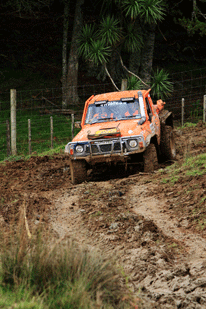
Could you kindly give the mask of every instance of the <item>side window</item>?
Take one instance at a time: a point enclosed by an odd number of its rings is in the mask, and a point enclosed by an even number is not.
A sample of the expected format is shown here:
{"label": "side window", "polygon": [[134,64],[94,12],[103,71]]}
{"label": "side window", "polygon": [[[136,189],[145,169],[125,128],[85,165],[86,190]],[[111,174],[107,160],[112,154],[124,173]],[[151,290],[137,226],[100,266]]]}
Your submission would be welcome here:
{"label": "side window", "polygon": [[149,121],[151,121],[152,117],[152,112],[149,102],[148,97],[146,97],[146,103],[147,113],[149,117]]}

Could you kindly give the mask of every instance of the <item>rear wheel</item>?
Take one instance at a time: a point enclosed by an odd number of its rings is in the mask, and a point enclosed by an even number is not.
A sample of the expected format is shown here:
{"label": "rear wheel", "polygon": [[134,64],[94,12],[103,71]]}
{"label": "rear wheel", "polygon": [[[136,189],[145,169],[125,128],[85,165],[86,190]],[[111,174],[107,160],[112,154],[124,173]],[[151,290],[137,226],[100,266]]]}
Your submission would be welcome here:
{"label": "rear wheel", "polygon": [[152,172],[157,169],[158,169],[158,161],[156,148],[154,144],[150,144],[147,148],[143,154],[143,160],[144,168],[144,172]]}
{"label": "rear wheel", "polygon": [[162,126],[161,131],[161,151],[163,158],[163,160],[174,160],[176,157],[176,151],[174,135],[172,127],[170,126],[164,125],[166,126]]}
{"label": "rear wheel", "polygon": [[81,183],[86,180],[87,175],[86,162],[83,160],[70,160],[70,168],[71,180],[72,184],[77,184]]}

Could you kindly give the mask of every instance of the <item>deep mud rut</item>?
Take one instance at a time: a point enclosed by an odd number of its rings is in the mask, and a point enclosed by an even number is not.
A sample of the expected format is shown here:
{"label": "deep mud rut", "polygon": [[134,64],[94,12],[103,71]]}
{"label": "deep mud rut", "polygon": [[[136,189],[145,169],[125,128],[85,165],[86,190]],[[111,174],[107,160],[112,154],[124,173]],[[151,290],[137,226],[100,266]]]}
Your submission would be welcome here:
{"label": "deep mud rut", "polygon": [[[197,229],[189,215],[189,211],[193,212],[196,206],[198,198],[206,196],[205,186],[206,180],[205,176],[182,179],[173,186],[161,182],[163,175],[158,172],[150,174],[139,173],[135,174],[110,174],[109,170],[99,175],[90,175],[89,181],[75,186],[71,185],[69,173],[67,166],[67,158],[62,155],[52,159],[47,157],[41,158],[32,158],[27,162],[15,162],[0,166],[0,184],[1,210],[0,223],[4,226],[8,226],[15,218],[20,207],[25,203],[27,210],[27,215],[29,226],[43,224],[50,228],[57,238],[71,237],[81,244],[87,245],[91,250],[96,249],[116,259],[125,275],[127,281],[130,288],[140,299],[138,303],[139,308],[206,308],[206,228]],[[179,162],[187,155],[194,155],[205,152],[206,146],[206,127],[201,124],[197,127],[184,130],[176,130],[177,148]],[[193,195],[187,196],[185,189],[189,185]],[[203,214],[194,212],[196,221]],[[188,208],[187,214],[181,210],[183,206]]]}
{"label": "deep mud rut", "polygon": [[[70,235],[80,243],[86,244],[91,248],[97,247],[104,252],[117,257],[118,261],[122,266],[129,279],[130,288],[143,299],[142,308],[206,308],[206,264],[205,257],[206,239],[200,236],[178,227],[179,223],[175,218],[171,218],[171,214],[165,211],[165,201],[148,195],[148,185],[142,184],[133,184],[134,177],[132,183],[127,185],[127,191],[121,197],[116,189],[117,185],[125,180],[83,184],[75,187],[55,201],[55,208],[50,217],[52,228],[61,237]],[[111,211],[118,205],[119,210],[115,211],[116,215],[108,217],[108,207]],[[92,198],[89,206],[85,199],[85,195]],[[103,197],[98,195],[101,191],[106,193]],[[112,195],[115,200],[115,206],[111,201]],[[99,198],[94,198],[94,193]]]}

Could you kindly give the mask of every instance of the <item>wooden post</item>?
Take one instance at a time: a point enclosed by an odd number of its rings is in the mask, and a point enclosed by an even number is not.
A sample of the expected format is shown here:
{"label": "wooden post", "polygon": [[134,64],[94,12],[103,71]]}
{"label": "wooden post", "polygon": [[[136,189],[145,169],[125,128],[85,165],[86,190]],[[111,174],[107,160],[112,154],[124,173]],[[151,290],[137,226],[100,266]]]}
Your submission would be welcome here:
{"label": "wooden post", "polygon": [[123,91],[127,90],[127,79],[122,79],[121,87],[121,91]]}
{"label": "wooden post", "polygon": [[11,89],[10,92],[10,99],[11,119],[11,153],[12,155],[16,155],[17,154],[16,141],[16,89]]}
{"label": "wooden post", "polygon": [[29,118],[28,120],[28,143],[29,155],[31,155],[31,122]]}
{"label": "wooden post", "polygon": [[184,122],[184,98],[182,98],[182,103],[181,116],[181,124],[183,128]]}
{"label": "wooden post", "polygon": [[71,126],[72,140],[74,137],[74,114],[71,114]]}
{"label": "wooden post", "polygon": [[53,149],[53,118],[51,115],[50,120],[50,125],[51,139],[51,149]]}
{"label": "wooden post", "polygon": [[6,120],[7,132],[7,156],[8,158],[11,154],[10,138],[10,125],[9,120]]}
{"label": "wooden post", "polygon": [[205,124],[206,118],[206,95],[204,95],[203,98],[203,121]]}

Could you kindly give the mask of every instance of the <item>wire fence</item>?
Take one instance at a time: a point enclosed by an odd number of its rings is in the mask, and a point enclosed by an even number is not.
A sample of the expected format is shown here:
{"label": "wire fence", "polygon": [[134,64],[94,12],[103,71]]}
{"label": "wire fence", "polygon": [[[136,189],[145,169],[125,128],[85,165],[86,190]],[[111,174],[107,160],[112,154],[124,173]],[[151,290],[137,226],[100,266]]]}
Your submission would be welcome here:
{"label": "wire fence", "polygon": [[[78,86],[77,89],[68,89],[69,93],[76,94],[75,102],[72,104],[70,98],[68,98],[69,105],[66,109],[62,107],[62,98],[63,88],[44,89],[24,91],[17,91],[17,112],[16,117],[17,137],[16,142],[17,152],[19,155],[31,153],[35,154],[53,148],[59,147],[63,149],[65,144],[70,141],[72,137],[72,133],[77,134],[78,128],[72,132],[72,113],[75,119],[80,121],[85,101],[93,94],[115,91],[111,83],[106,84],[98,84]],[[187,122],[196,122],[203,119],[204,111],[204,96],[206,93],[206,67],[200,69],[176,73],[170,76],[174,86],[174,90],[171,97],[166,100],[166,108],[174,113],[174,119],[177,125],[182,125]],[[11,155],[10,147],[10,92],[0,93],[0,161]],[[30,149],[28,142],[29,138],[31,140]]]}
{"label": "wire fence", "polygon": [[[184,123],[187,122],[196,122],[199,120],[203,120],[204,104],[204,95],[206,95],[206,68],[203,68],[195,70],[187,71],[176,73],[171,75],[171,79],[174,86],[174,90],[171,97],[167,99],[166,104],[167,102],[167,109],[171,110],[174,114],[174,118],[177,124],[182,125],[182,118],[184,119]],[[182,113],[182,99],[184,99],[184,116]]]}
{"label": "wire fence", "polygon": [[[76,134],[79,130],[72,127],[72,114],[75,120],[80,120],[82,115],[85,101],[93,94],[95,94],[114,91],[113,86],[109,83],[105,84],[86,85],[80,86],[76,89],[67,89],[68,92],[72,93],[77,93],[78,97],[75,98],[75,102],[71,103],[69,96],[67,109],[62,107],[62,98],[63,88],[41,89],[26,91],[16,91],[16,146],[18,155],[33,153],[34,154],[43,152],[52,148],[60,147],[63,149],[65,144],[69,142],[72,138],[72,134]],[[10,143],[11,127],[10,119],[11,117],[10,104],[11,100],[9,91],[4,93],[0,93],[0,161],[11,155]],[[31,145],[27,142],[31,139]]]}

